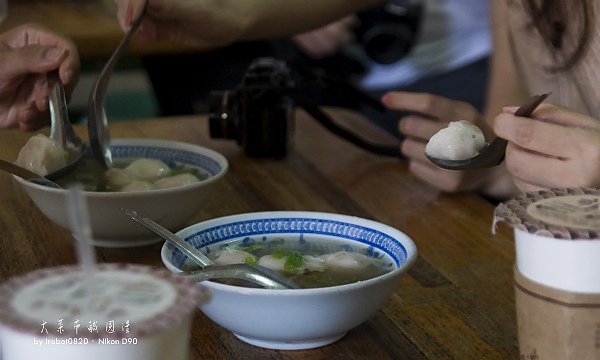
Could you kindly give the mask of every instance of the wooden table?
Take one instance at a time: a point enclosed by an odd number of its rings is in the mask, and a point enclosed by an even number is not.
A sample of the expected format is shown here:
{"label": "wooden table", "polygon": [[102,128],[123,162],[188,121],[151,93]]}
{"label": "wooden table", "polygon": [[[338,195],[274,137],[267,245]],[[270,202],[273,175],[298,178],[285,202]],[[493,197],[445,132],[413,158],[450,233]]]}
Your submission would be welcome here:
{"label": "wooden table", "polygon": [[[206,204],[189,223],[236,213],[271,210],[300,210],[334,212],[372,219],[399,228],[415,241],[419,254],[418,259],[393,295],[375,315],[334,344],[317,349],[297,351],[276,351],[254,347],[243,342],[205,317],[199,310],[195,312],[191,345],[193,359],[485,359],[518,359],[513,286],[514,247],[511,230],[504,225],[494,236],[491,231],[494,206],[474,194],[444,195],[410,175],[405,164],[396,159],[376,156],[359,149],[329,133],[314,120],[299,111],[293,151],[283,160],[248,158],[233,140],[214,140],[209,137],[206,117],[200,116],[111,123],[111,136],[172,139],[208,146],[224,154],[230,162],[230,169]],[[0,276],[2,280],[43,267],[74,263],[76,259],[70,233],[46,219],[10,175],[0,174]],[[159,253],[161,243],[140,248],[122,249],[97,248],[98,261],[127,262],[161,265]],[[2,131],[0,135],[0,158],[13,160],[30,135],[16,131]],[[363,134],[383,140],[384,135],[355,115],[345,112],[335,112],[337,119],[360,129]],[[83,135],[85,128],[77,127]]]}
{"label": "wooden table", "polygon": [[[8,16],[0,26],[0,33],[24,23],[32,22],[44,25],[49,28],[72,39],[76,43],[80,56],[83,60],[104,59],[108,58],[116,48],[124,36],[124,32],[118,24],[116,16],[116,7],[113,0],[87,0],[43,1],[39,0],[15,1],[9,1]],[[137,42],[133,40],[126,50],[127,55],[169,54],[193,51],[198,51],[198,48],[188,47],[168,42],[159,42],[150,44]]]}

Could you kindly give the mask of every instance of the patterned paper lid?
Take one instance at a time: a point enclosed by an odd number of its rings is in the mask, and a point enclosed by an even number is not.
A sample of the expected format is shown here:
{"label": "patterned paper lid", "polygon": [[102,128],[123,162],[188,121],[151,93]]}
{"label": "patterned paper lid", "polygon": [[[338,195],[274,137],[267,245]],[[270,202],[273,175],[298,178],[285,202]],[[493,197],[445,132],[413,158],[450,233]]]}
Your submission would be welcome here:
{"label": "patterned paper lid", "polygon": [[496,206],[494,220],[494,230],[499,221],[505,222],[514,228],[537,235],[559,239],[600,239],[600,190],[589,188],[558,188],[560,189],[543,190],[532,192],[528,192],[516,198]]}
{"label": "patterned paper lid", "polygon": [[120,339],[127,337],[141,337],[159,333],[177,326],[202,302],[208,299],[207,291],[203,287],[167,270],[140,265],[122,264],[98,264],[91,285],[78,265],[49,268],[34,271],[23,276],[11,278],[0,287],[0,323],[7,328],[44,337],[69,338],[73,337],[95,339],[101,338]]}

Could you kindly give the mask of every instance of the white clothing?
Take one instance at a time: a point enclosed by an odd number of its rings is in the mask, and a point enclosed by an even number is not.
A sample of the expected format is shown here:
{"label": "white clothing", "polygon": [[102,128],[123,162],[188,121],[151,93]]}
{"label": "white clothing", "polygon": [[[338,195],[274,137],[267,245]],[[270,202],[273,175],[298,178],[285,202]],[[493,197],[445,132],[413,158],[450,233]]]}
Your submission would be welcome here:
{"label": "white clothing", "polygon": [[489,0],[424,0],[424,13],[416,44],[407,56],[395,63],[384,65],[368,60],[369,69],[360,82],[360,87],[366,90],[384,90],[407,85],[424,77],[447,72],[477,61],[489,55],[492,48],[491,31],[489,23],[490,13]]}

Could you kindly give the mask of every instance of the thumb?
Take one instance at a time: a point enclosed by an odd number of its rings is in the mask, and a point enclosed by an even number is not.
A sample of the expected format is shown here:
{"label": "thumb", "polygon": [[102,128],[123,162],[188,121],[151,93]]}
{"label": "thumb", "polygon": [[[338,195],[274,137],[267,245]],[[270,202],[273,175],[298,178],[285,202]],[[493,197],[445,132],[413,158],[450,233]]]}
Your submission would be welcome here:
{"label": "thumb", "polygon": [[0,69],[0,77],[6,77],[24,75],[28,73],[44,73],[58,68],[61,62],[67,55],[67,51],[64,49],[40,45],[29,45],[23,47],[13,48],[0,52],[0,61],[3,65]]}

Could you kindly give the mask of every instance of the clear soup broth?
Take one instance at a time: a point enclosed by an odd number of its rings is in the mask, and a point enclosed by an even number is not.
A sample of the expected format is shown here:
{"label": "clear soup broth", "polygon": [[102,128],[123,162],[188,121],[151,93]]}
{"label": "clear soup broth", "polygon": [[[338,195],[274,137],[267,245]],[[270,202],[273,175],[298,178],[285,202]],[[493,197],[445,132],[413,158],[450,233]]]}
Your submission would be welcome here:
{"label": "clear soup broth", "polygon": [[[313,288],[335,286],[353,283],[370,279],[388,273],[394,269],[393,261],[382,251],[371,246],[351,246],[346,242],[336,241],[327,237],[319,238],[305,239],[301,236],[300,240],[287,240],[281,237],[271,239],[263,238],[258,240],[248,237],[242,240],[209,246],[201,250],[217,265],[221,265],[242,262],[265,266],[274,270],[293,280],[302,288]],[[240,286],[253,286],[236,280],[226,279],[218,282]],[[182,270],[187,271],[197,269],[197,266],[187,259]]]}
{"label": "clear soup broth", "polygon": [[[76,183],[81,183],[84,187],[85,191],[100,192],[116,192],[121,190],[107,179],[107,170],[101,167],[97,162],[87,158],[82,165],[73,172],[62,178],[55,180],[58,184],[66,188],[69,184]],[[181,174],[191,174],[200,181],[206,180],[210,175],[206,172],[198,168],[184,164],[174,163],[170,164],[164,164],[166,167],[165,175],[158,175],[154,181],[170,177],[174,177]],[[125,169],[141,158],[115,158],[113,161],[113,169]]]}

